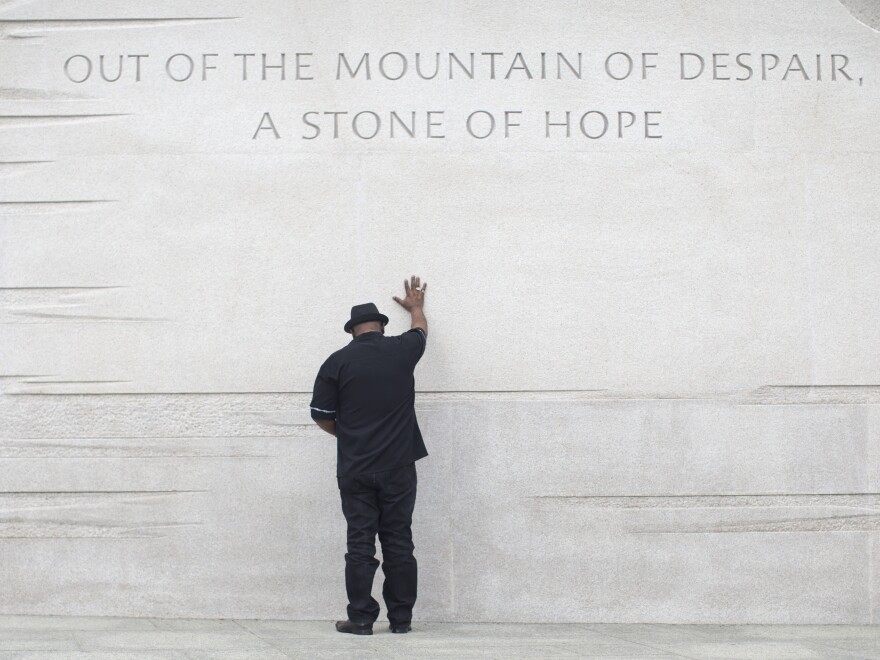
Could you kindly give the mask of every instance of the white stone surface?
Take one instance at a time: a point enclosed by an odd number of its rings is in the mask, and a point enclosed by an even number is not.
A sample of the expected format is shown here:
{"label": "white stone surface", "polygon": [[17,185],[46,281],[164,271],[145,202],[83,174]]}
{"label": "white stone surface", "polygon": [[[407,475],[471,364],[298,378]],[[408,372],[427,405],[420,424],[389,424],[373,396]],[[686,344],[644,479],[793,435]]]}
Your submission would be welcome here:
{"label": "white stone surface", "polygon": [[[13,645],[0,639],[0,658],[20,660],[96,660],[198,660],[220,657],[236,660],[277,660],[304,657],[326,660],[333,658],[383,658],[389,660],[440,658],[490,659],[519,658],[553,659],[611,657],[617,660],[697,660],[791,658],[802,660],[861,660],[878,658],[880,631],[876,626],[838,626],[614,624],[416,623],[409,635],[392,635],[385,626],[374,626],[372,636],[339,635],[330,621],[165,619],[129,619],[133,626],[106,629],[101,618],[0,616],[0,627],[13,633],[6,638],[30,643],[29,650],[6,650]],[[66,645],[74,639],[79,650],[72,650]],[[218,635],[218,624],[229,631]]]}
{"label": "white stone surface", "polygon": [[[391,332],[407,329],[407,317],[390,299],[411,272],[429,281],[430,346],[417,370],[418,410],[430,456],[421,462],[416,527],[420,620],[719,623],[877,623],[880,516],[880,295],[878,188],[878,31],[869,1],[697,2],[322,3],[222,0],[65,3],[0,2],[0,562],[5,568],[0,613],[167,617],[334,618],[343,612],[344,523],[335,490],[333,441],[310,422],[306,409],[314,375],[323,358],[348,340],[341,328],[351,305],[373,299],[392,320]],[[523,54],[583,52],[583,80],[487,79],[484,60],[475,80],[334,80],[337,52],[372,54],[498,51]],[[306,110],[445,111],[445,137],[302,139],[300,117]],[[710,80],[680,80],[680,52],[774,54],[823,60],[823,80]],[[544,137],[543,113],[661,110],[662,139]],[[67,58],[148,54],[138,83],[127,59],[119,82],[71,82],[63,72]],[[523,112],[511,138],[471,139],[462,129],[465,116],[476,109]],[[614,51],[659,53],[647,79],[609,80],[602,63]],[[218,53],[206,80],[169,81],[163,63],[174,53]],[[287,81],[254,69],[244,82],[235,52],[288,56]],[[295,52],[312,52],[312,81],[292,79]],[[829,80],[831,54],[846,54],[853,80]],[[269,111],[282,138],[253,132]]]}

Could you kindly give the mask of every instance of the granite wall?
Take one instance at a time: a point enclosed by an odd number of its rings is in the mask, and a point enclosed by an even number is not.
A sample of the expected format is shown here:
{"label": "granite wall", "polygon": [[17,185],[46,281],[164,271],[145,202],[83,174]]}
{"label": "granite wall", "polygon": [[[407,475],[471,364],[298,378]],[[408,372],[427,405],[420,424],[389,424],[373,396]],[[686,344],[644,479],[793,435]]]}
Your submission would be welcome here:
{"label": "granite wall", "polygon": [[0,3],[0,554],[0,613],[331,619],[344,615],[345,526],[335,485],[335,442],[309,420],[308,401],[317,366],[350,338],[341,330],[351,305],[372,300],[391,318],[390,333],[407,329],[407,316],[391,299],[413,272],[428,282],[429,346],[417,369],[417,412],[431,456],[420,462],[415,538],[421,583],[415,617],[423,620],[723,623],[875,623],[880,586],[880,259],[877,2],[862,1],[464,2],[109,1],[84,3],[9,0]]}

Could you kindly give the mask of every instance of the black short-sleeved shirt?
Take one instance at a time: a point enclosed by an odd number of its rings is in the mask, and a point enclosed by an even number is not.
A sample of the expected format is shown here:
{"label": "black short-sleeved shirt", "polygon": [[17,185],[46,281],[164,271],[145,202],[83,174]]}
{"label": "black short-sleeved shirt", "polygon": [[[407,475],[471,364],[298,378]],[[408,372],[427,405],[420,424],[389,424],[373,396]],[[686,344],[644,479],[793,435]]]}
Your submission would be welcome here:
{"label": "black short-sleeved shirt", "polygon": [[316,378],[310,405],[312,419],[336,420],[337,448],[337,476],[348,476],[382,471],[406,465],[428,455],[415,415],[414,368],[426,349],[426,336],[422,328],[415,328],[396,336],[386,336],[378,331],[362,333],[352,339],[349,344],[330,355],[321,366]]}

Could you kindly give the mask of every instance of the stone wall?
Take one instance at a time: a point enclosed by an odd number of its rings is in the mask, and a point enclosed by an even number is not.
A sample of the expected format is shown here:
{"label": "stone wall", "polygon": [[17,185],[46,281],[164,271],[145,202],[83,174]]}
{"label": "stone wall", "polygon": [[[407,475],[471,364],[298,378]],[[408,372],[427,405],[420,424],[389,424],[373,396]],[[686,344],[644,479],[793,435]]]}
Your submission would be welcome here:
{"label": "stone wall", "polygon": [[[308,401],[317,366],[350,338],[341,330],[351,305],[373,300],[391,318],[390,333],[408,329],[407,315],[390,299],[413,272],[428,282],[429,346],[416,371],[418,415],[430,456],[420,462],[415,538],[421,581],[415,617],[426,620],[724,623],[876,623],[880,529],[880,250],[877,5],[868,1],[692,2],[317,3],[272,1],[12,2],[0,3],[0,470],[1,613],[321,619],[344,615],[345,526],[336,489],[334,441],[309,420]],[[366,52],[372,76],[347,74],[354,67]],[[470,79],[449,55],[475,65]]]}

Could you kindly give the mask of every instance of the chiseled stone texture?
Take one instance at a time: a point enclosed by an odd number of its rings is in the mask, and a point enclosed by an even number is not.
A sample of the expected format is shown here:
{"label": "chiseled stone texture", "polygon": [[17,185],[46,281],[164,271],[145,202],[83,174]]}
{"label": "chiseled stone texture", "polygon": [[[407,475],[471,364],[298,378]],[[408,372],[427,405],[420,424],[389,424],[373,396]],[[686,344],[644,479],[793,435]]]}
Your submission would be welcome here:
{"label": "chiseled stone texture", "polygon": [[[417,370],[417,409],[431,456],[421,462],[415,530],[420,582],[419,621],[754,623],[876,623],[880,591],[880,295],[878,68],[875,3],[859,0],[560,2],[330,3],[218,0],[71,3],[43,0],[0,4],[0,547],[0,613],[223,618],[332,619],[344,613],[344,524],[334,478],[335,446],[308,417],[309,392],[322,359],[349,339],[341,330],[350,305],[373,299],[401,333],[409,320],[391,299],[411,272],[429,281],[430,346]],[[584,52],[584,80],[479,79],[335,81],[335,54],[496,51],[534,56],[541,51]],[[445,110],[448,138],[301,139],[299,119],[305,111]],[[824,80],[679,81],[681,52],[774,54],[824,57]],[[662,110],[662,139],[543,137],[543,112]],[[148,53],[142,81],[72,83],[63,73],[67,57]],[[266,52],[271,62],[284,52],[313,52],[315,81],[239,76],[235,52]],[[473,140],[460,129],[474,109],[523,111],[520,136]],[[658,52],[658,75],[615,82],[602,76],[604,54]],[[163,74],[168,55],[216,53],[217,70],[177,84]],[[829,81],[829,57],[845,53],[852,80]],[[283,137],[251,136],[266,111],[271,111]],[[219,628],[203,635],[221,640],[235,632]],[[108,629],[105,647],[125,638]]]}
{"label": "chiseled stone texture", "polygon": [[[748,392],[728,399],[624,399],[581,397],[529,399],[510,395],[420,395],[416,406],[431,456],[419,462],[419,491],[414,530],[420,573],[419,620],[488,621],[870,623],[877,586],[871,579],[880,520],[880,495],[870,457],[878,455],[877,404],[763,403]],[[334,479],[334,441],[307,420],[308,395],[163,395],[8,395],[2,398],[4,417],[19,433],[0,444],[0,460],[9,465],[1,498],[0,553],[8,575],[3,609],[10,613],[329,619],[343,611],[345,530]],[[374,589],[380,598],[381,569]]]}

